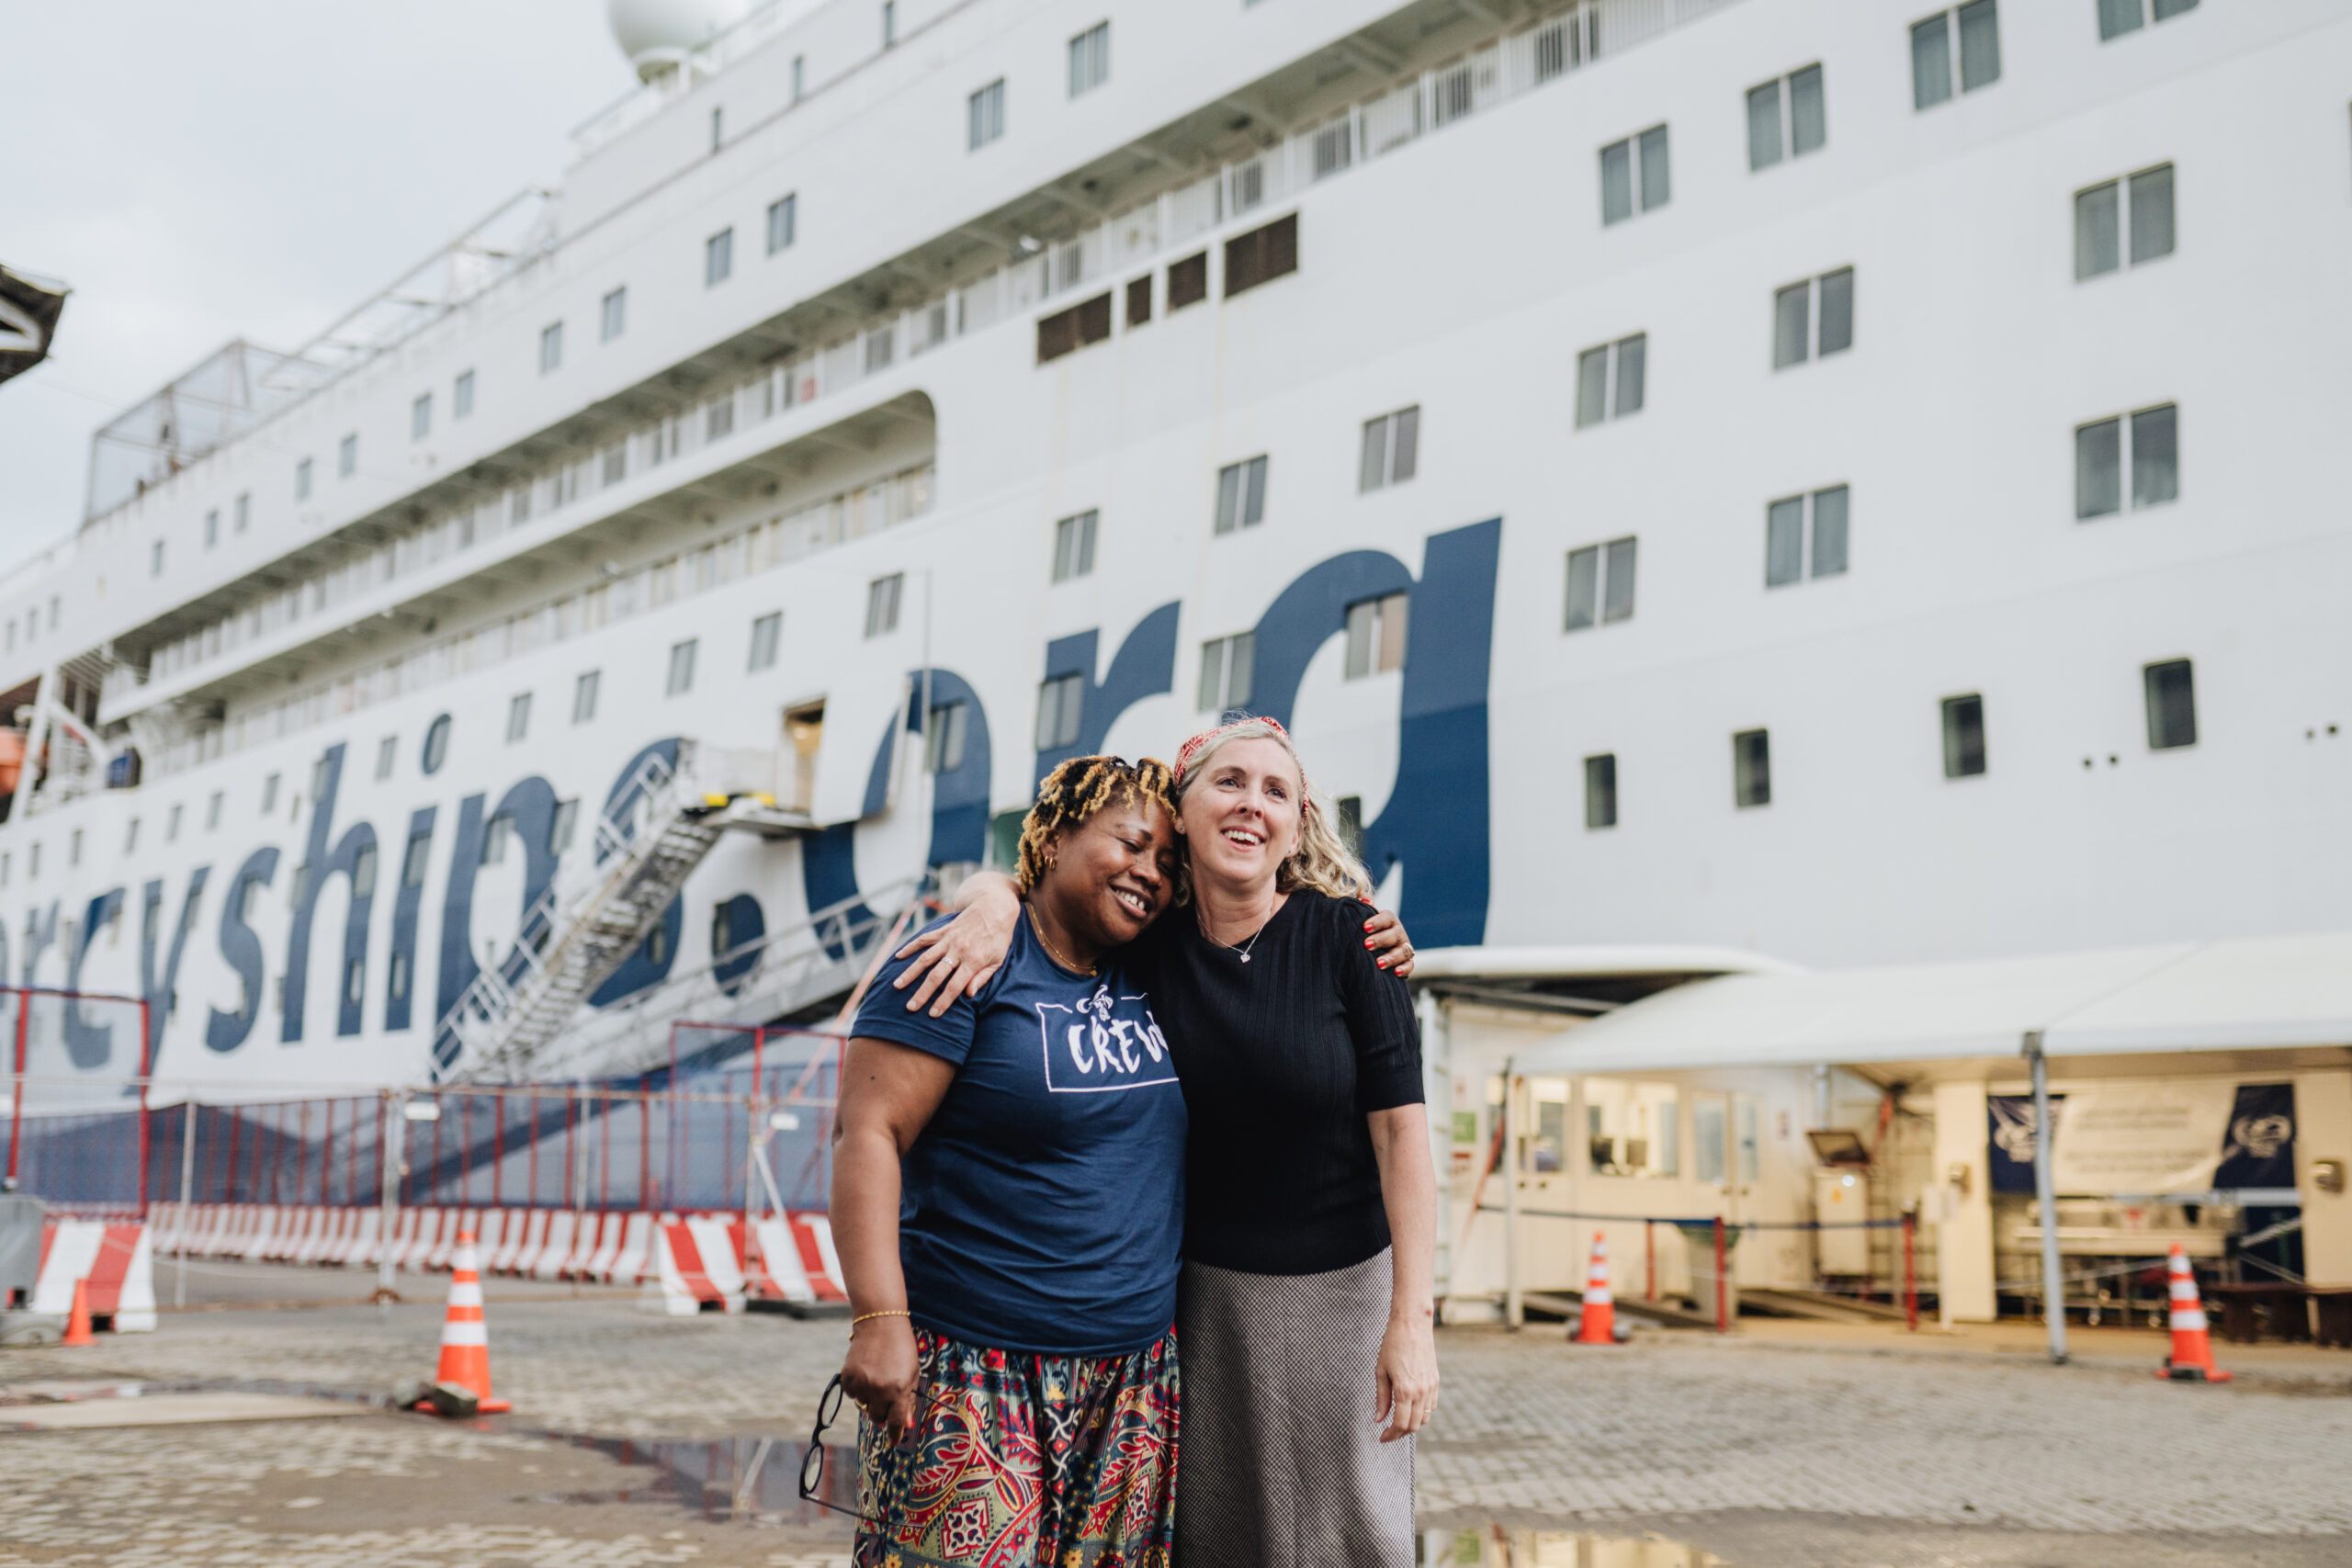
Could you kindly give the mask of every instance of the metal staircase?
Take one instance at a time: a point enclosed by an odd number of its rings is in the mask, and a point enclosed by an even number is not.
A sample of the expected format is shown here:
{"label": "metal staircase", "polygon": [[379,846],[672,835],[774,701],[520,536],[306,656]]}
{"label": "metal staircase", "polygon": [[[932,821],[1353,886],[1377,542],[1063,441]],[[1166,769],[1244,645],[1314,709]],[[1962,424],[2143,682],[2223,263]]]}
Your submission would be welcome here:
{"label": "metal staircase", "polygon": [[514,948],[495,964],[481,971],[436,1027],[432,1058],[440,1077],[513,1078],[547,1070],[539,1058],[591,995],[649,935],[695,870],[726,830],[741,829],[773,837],[810,830],[806,813],[780,810],[766,795],[706,789],[695,742],[681,739],[674,764],[658,753],[648,756],[612,797],[612,803],[597,819],[586,873],[573,877],[559,875],[523,916]]}

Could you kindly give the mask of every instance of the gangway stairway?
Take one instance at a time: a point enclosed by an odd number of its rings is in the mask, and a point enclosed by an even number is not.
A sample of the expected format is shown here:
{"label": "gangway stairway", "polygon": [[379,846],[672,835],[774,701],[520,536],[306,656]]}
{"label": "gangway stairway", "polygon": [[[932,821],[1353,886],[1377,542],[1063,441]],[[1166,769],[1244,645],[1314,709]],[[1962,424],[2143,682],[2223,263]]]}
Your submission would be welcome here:
{"label": "gangway stairway", "polygon": [[[558,1055],[575,1066],[591,1039],[571,1040],[550,1052],[590,995],[645,941],[697,866],[730,829],[777,838],[814,830],[806,813],[779,809],[765,794],[707,787],[726,783],[727,753],[712,755],[708,770],[695,741],[680,739],[674,761],[657,751],[646,756],[596,821],[588,872],[573,878],[558,877],[524,915],[514,948],[495,964],[480,972],[437,1026],[433,1050],[436,1077],[508,1081],[551,1072]],[[818,911],[805,932],[814,952],[832,962],[800,965],[809,984],[831,983],[830,970],[863,957],[877,919],[854,898],[840,908]],[[614,1029],[591,1027],[586,1034],[608,1045]],[[628,1022],[643,1027],[642,1006],[628,1010]],[[602,1075],[623,1064],[598,1060],[593,1069]]]}

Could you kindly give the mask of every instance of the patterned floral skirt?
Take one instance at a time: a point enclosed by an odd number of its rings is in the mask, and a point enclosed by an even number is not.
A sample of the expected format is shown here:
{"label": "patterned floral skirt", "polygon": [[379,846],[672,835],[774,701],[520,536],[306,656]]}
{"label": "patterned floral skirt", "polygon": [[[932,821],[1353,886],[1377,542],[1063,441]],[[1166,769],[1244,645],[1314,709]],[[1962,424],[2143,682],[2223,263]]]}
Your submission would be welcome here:
{"label": "patterned floral skirt", "polygon": [[972,1346],[917,1328],[922,1412],[907,1441],[888,1447],[870,1423],[861,1422],[861,1514],[854,1557],[857,1568],[1167,1568],[1171,1543],[1181,1388],[1176,1334],[1172,1327],[1149,1348],[1128,1356],[1102,1358],[1043,1356]]}

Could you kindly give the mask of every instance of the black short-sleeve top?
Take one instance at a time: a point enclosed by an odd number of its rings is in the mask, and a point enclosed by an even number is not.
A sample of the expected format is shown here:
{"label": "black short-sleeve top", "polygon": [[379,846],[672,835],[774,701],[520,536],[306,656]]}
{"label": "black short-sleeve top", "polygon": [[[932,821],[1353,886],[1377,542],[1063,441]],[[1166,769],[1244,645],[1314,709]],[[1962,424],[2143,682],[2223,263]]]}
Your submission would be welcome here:
{"label": "black short-sleeve top", "polygon": [[1352,1267],[1378,1254],[1391,1240],[1366,1115],[1424,1100],[1419,1030],[1407,983],[1377,966],[1361,929],[1372,909],[1359,901],[1295,891],[1251,942],[1228,948],[1204,936],[1192,907],[1174,908],[1128,950],[1130,965],[1148,987],[1177,1066],[1189,1115],[1184,1254],[1188,1259],[1239,1271],[1293,1276]]}

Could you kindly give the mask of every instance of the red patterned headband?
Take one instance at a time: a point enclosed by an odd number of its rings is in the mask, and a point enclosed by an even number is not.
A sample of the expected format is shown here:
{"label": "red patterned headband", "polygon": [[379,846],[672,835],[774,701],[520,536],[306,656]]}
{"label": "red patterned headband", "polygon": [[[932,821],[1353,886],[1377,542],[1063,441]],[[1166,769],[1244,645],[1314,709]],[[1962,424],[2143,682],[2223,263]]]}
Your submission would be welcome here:
{"label": "red patterned headband", "polygon": [[[1276,719],[1268,716],[1250,716],[1193,736],[1180,747],[1171,772],[1171,787],[1181,785],[1186,774],[1199,757],[1222,739],[1245,728],[1261,726],[1271,729],[1289,746],[1287,729]],[[1310,797],[1302,802],[1303,810],[1312,810],[1312,801]]]}

